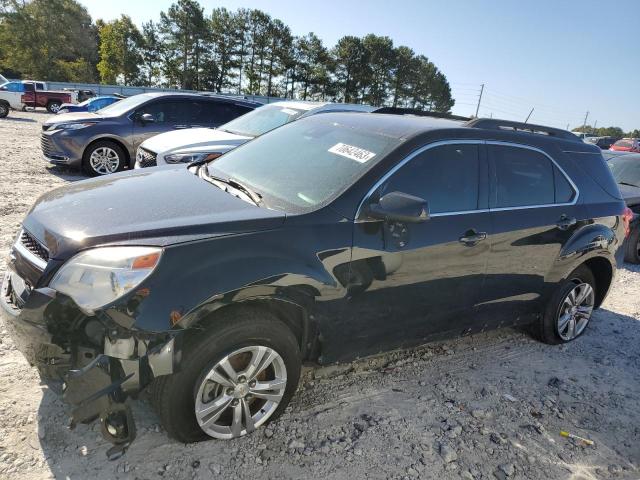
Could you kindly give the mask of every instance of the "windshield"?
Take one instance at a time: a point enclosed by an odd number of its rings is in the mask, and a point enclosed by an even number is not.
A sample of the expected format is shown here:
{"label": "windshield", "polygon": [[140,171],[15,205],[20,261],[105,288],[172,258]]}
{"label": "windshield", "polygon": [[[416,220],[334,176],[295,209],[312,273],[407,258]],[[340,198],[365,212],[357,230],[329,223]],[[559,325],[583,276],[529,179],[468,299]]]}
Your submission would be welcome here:
{"label": "windshield", "polygon": [[608,163],[609,166],[617,183],[622,183],[640,187],[640,155],[626,155],[612,158]]}
{"label": "windshield", "polygon": [[128,112],[133,109],[147,101],[155,97],[151,95],[145,94],[139,94],[121,100],[101,109],[99,113],[109,115],[118,116]]}
{"label": "windshield", "polygon": [[77,106],[85,106],[89,104],[93,99],[88,99],[84,101],[77,104]]}
{"label": "windshield", "polygon": [[310,211],[335,198],[383,157],[400,144],[402,140],[376,132],[338,123],[323,115],[316,115],[297,121],[255,139],[211,162],[208,167],[212,174],[241,181],[262,195],[267,207],[282,210],[295,210]]}
{"label": "windshield", "polygon": [[292,108],[282,105],[266,105],[258,108],[227,123],[218,128],[238,135],[254,137],[258,136],[294,120],[303,114],[305,110]]}

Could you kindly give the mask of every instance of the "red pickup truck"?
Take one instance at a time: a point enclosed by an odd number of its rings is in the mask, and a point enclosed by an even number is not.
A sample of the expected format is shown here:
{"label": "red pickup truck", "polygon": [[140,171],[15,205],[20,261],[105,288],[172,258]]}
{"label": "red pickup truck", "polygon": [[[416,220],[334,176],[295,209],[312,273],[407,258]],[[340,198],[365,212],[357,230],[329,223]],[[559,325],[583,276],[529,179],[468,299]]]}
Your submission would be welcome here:
{"label": "red pickup truck", "polygon": [[21,95],[21,101],[28,107],[34,108],[39,107],[45,108],[51,113],[57,113],[63,103],[77,103],[77,93],[72,91],[62,91],[48,90],[46,83],[42,82],[36,82],[22,81],[26,92]]}

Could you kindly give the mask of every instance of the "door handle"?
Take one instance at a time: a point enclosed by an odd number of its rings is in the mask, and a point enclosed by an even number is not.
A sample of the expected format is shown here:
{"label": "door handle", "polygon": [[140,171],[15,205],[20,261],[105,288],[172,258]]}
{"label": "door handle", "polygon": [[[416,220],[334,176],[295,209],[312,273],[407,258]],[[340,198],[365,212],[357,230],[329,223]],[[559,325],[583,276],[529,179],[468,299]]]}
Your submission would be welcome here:
{"label": "door handle", "polygon": [[564,231],[569,229],[570,227],[575,225],[577,223],[577,219],[572,217],[567,217],[566,215],[562,215],[558,221],[556,222],[557,228]]}
{"label": "door handle", "polygon": [[469,230],[464,235],[459,238],[459,242],[467,246],[474,246],[487,238],[487,232],[478,232],[473,229]]}

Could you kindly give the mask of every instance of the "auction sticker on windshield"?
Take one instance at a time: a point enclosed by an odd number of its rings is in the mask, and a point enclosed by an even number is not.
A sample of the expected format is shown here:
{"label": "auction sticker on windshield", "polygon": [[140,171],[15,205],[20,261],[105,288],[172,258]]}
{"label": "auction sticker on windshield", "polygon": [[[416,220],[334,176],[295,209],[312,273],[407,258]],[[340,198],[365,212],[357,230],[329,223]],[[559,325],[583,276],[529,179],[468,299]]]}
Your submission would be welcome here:
{"label": "auction sticker on windshield", "polygon": [[329,149],[328,151],[335,154],[354,160],[360,163],[364,163],[372,158],[377,154],[358,147],[342,143],[338,143]]}

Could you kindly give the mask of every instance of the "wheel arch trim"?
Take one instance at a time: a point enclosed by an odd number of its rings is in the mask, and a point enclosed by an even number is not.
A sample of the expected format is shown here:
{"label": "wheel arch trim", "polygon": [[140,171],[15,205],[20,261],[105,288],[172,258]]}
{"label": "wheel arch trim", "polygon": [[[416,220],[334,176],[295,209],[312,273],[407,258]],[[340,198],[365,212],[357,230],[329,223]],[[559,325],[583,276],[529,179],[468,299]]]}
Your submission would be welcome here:
{"label": "wheel arch trim", "polygon": [[261,285],[242,288],[225,294],[217,295],[189,312],[176,323],[175,327],[190,329],[196,328],[204,325],[206,329],[215,327],[217,316],[224,310],[247,307],[267,310],[275,315],[291,330],[298,340],[303,358],[314,357],[317,349],[317,342],[319,337],[318,328],[313,312],[315,300],[309,293],[295,287],[284,288],[268,285]]}

